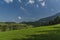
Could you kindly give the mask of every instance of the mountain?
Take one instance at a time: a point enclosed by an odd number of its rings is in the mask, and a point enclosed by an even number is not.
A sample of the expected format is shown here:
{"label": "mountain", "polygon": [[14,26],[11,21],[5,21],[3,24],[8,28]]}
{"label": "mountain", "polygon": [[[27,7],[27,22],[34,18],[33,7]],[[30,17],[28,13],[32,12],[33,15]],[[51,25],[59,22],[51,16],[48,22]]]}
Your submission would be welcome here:
{"label": "mountain", "polygon": [[58,13],[55,14],[55,15],[44,18],[43,18],[39,20],[34,22],[37,22],[38,25],[48,25],[49,23],[49,21],[54,20],[54,17],[55,19],[58,15],[60,18],[60,12]]}
{"label": "mountain", "polygon": [[55,14],[55,15],[44,18],[43,18],[37,21],[39,21],[39,22],[43,21],[47,21],[52,20],[58,16],[60,17],[60,12],[58,13]]}

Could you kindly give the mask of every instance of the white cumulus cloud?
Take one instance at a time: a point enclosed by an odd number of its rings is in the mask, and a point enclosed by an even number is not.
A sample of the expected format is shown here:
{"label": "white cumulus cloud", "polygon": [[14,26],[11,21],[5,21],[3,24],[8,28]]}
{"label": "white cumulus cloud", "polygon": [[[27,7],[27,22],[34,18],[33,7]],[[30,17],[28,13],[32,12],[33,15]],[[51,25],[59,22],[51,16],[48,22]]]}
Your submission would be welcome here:
{"label": "white cumulus cloud", "polygon": [[36,2],[33,0],[29,0],[29,2],[27,3],[33,4]]}
{"label": "white cumulus cloud", "polygon": [[40,5],[45,6],[46,5],[45,1],[40,3],[42,4]]}
{"label": "white cumulus cloud", "polygon": [[10,3],[14,1],[12,0],[3,0],[7,3]]}
{"label": "white cumulus cloud", "polygon": [[35,2],[35,0],[28,0],[28,2],[24,5],[27,6],[29,4],[34,4]]}
{"label": "white cumulus cloud", "polygon": [[46,0],[38,0],[38,1],[41,5],[42,6],[46,6]]}
{"label": "white cumulus cloud", "polygon": [[20,16],[18,16],[18,19],[22,19],[22,17]]}

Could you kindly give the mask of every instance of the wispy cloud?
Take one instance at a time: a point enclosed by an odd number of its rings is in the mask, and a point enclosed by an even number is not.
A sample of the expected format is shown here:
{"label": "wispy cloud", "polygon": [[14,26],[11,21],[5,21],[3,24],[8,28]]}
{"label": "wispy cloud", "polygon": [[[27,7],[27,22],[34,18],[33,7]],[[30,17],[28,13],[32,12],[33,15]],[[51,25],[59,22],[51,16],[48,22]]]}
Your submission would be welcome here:
{"label": "wispy cloud", "polygon": [[21,7],[19,7],[23,10],[25,10],[25,8]]}
{"label": "wispy cloud", "polygon": [[39,2],[44,0],[38,0]]}
{"label": "wispy cloud", "polygon": [[12,0],[3,0],[7,3],[10,3],[14,1]]}
{"label": "wispy cloud", "polygon": [[39,6],[37,3],[36,7],[38,8]]}
{"label": "wispy cloud", "polygon": [[19,0],[17,0],[21,3],[23,1]]}
{"label": "wispy cloud", "polygon": [[27,9],[23,8],[25,7],[19,7],[21,8],[23,12],[25,12],[26,15],[30,15],[30,14]]}

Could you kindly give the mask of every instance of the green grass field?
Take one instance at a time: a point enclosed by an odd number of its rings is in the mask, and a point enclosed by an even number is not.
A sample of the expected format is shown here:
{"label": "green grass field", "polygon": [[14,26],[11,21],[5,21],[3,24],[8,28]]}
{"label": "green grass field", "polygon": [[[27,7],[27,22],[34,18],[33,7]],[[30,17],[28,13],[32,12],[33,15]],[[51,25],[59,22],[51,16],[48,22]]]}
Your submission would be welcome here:
{"label": "green grass field", "polygon": [[0,32],[0,40],[60,40],[60,24],[56,25],[50,26],[45,26],[32,28],[24,29],[18,30],[8,31],[4,32]]}

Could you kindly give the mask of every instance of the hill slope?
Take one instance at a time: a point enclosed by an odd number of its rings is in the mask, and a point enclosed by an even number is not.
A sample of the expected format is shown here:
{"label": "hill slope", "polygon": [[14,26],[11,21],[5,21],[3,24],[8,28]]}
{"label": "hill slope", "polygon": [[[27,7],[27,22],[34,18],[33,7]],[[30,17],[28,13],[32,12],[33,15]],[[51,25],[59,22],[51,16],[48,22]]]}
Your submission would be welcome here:
{"label": "hill slope", "polygon": [[38,27],[34,28],[32,28],[24,29],[12,31],[0,32],[0,40],[60,40],[60,29],[59,31],[60,27],[60,24],[57,25],[49,26]]}
{"label": "hill slope", "polygon": [[43,18],[37,21],[41,21],[39,22],[43,21],[47,21],[52,20],[56,17],[59,16],[60,18],[60,12],[58,13],[55,14],[55,15],[44,18]]}

